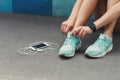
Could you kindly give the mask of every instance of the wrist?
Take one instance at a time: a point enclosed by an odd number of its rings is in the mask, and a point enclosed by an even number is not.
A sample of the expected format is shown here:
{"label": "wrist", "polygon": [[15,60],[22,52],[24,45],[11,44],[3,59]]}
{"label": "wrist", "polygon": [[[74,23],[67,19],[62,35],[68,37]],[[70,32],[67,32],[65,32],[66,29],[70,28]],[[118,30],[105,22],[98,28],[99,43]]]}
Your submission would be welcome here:
{"label": "wrist", "polygon": [[96,30],[96,25],[93,23],[91,23],[87,25],[94,33]]}
{"label": "wrist", "polygon": [[76,21],[76,17],[70,17],[69,16],[68,21]]}

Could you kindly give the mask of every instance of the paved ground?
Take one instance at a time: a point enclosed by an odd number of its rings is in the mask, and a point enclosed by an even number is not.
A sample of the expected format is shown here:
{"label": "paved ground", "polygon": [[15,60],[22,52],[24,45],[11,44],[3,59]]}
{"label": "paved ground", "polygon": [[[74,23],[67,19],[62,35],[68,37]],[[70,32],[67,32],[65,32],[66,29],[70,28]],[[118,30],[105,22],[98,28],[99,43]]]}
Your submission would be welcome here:
{"label": "paved ground", "polygon": [[77,50],[76,55],[74,58],[68,59],[64,59],[59,57],[58,55],[58,51],[59,49],[54,50],[56,51],[49,52],[39,53],[32,55],[20,55],[16,53],[17,50],[22,47],[26,46],[26,45],[40,40],[45,41],[55,42],[59,44],[61,46],[63,42],[65,37],[62,34],[60,30],[60,23],[66,18],[52,17],[45,17],[30,15],[10,14],[2,14],[1,12],[0,17],[0,80],[116,80],[120,79],[120,34],[114,34],[114,50],[105,57],[101,59],[89,59],[84,57],[83,54],[88,45],[89,45],[94,42],[94,40],[98,37],[99,33],[100,32],[95,33],[94,35],[90,35],[86,37],[83,41],[82,47],[78,52]]}

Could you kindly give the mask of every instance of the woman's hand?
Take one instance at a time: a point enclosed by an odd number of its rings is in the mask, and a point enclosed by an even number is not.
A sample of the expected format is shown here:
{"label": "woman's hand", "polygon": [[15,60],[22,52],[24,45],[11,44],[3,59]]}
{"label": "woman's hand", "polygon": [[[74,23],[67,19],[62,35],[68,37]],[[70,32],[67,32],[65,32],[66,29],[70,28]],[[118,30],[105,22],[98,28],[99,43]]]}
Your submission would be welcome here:
{"label": "woman's hand", "polygon": [[71,31],[74,25],[74,21],[70,20],[65,20],[67,21],[62,22],[61,26],[61,30],[65,35],[66,33]]}
{"label": "woman's hand", "polygon": [[78,26],[80,27],[76,27],[71,33],[71,35],[77,36],[81,39],[83,39],[84,38],[86,34],[90,34],[94,32],[87,26]]}

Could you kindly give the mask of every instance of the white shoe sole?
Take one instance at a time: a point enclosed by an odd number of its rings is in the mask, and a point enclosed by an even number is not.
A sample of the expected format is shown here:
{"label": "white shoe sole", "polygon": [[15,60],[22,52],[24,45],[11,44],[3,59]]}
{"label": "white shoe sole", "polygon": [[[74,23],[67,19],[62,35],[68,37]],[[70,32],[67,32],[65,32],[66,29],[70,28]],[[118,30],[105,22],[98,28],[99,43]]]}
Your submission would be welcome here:
{"label": "white shoe sole", "polygon": [[[74,56],[75,55],[75,51],[74,52],[70,55],[66,55],[63,53],[59,53],[60,56],[68,57],[69,58]],[[79,50],[79,49],[81,46],[81,41],[76,47],[76,49],[74,50],[78,50]]]}
{"label": "white shoe sole", "polygon": [[111,50],[112,52],[113,47],[113,43],[108,49],[99,55],[95,56],[91,56],[87,53],[85,51],[85,55],[86,55],[92,58],[101,58],[108,54]]}

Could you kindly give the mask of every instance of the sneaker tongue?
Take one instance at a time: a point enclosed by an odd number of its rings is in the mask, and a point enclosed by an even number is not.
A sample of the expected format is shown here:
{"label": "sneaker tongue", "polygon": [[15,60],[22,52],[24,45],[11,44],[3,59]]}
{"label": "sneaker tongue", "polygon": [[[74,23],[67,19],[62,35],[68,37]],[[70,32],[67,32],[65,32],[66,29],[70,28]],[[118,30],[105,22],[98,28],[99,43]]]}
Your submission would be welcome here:
{"label": "sneaker tongue", "polygon": [[102,34],[101,33],[99,38],[103,39],[107,36],[103,34]]}
{"label": "sneaker tongue", "polygon": [[104,39],[105,38],[109,40],[112,40],[112,38],[110,38],[106,35],[101,33],[99,38]]}
{"label": "sneaker tongue", "polygon": [[67,37],[70,38],[71,36],[72,35],[68,34]]}
{"label": "sneaker tongue", "polygon": [[68,32],[67,37],[70,38],[71,37],[70,32]]}

